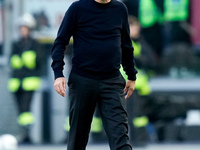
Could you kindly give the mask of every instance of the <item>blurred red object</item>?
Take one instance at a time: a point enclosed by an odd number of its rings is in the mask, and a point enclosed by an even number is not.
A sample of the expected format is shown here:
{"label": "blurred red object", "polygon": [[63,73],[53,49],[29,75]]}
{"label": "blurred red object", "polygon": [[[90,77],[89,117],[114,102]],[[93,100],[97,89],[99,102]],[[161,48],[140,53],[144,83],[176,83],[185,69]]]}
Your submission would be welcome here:
{"label": "blurred red object", "polygon": [[192,26],[194,30],[194,33],[192,35],[192,40],[193,44],[198,45],[200,45],[200,14],[199,16],[200,12],[200,0],[191,0],[191,20]]}

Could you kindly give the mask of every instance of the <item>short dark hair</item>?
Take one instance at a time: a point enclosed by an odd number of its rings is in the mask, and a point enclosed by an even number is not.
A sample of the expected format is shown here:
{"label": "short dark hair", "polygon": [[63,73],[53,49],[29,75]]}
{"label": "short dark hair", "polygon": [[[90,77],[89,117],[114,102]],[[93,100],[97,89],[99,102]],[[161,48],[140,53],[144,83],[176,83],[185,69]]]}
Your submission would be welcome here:
{"label": "short dark hair", "polygon": [[128,21],[130,25],[140,25],[139,20],[134,16],[130,16],[132,15],[128,16]]}

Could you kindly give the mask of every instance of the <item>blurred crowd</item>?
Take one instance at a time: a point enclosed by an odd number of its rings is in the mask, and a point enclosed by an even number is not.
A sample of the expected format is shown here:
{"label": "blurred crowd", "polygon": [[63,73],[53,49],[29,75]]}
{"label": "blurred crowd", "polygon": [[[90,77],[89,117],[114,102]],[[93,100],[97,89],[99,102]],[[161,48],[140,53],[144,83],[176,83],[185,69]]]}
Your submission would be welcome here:
{"label": "blurred crowd", "polygon": [[[135,55],[137,63],[136,63],[138,68],[143,68],[148,74],[153,75],[169,75],[175,77],[184,76],[192,76],[199,75],[199,71],[197,66],[199,65],[199,50],[194,46],[199,46],[193,41],[194,37],[197,32],[194,26],[191,18],[194,18],[195,14],[198,14],[198,10],[192,12],[191,9],[196,5],[194,0],[120,0],[124,2],[128,9],[129,14],[130,26],[130,31],[135,49]],[[36,31],[43,32],[42,30],[51,27],[50,22],[47,14],[43,11],[31,14],[36,21],[34,29]],[[56,21],[60,21],[62,17],[59,15]],[[1,44],[0,51],[2,54],[2,42]],[[39,33],[36,37],[38,40],[39,36]]]}
{"label": "blurred crowd", "polygon": [[197,68],[199,61],[198,52],[194,50],[192,38],[195,33],[195,29],[191,23],[192,12],[191,9],[194,2],[195,1],[183,0],[124,0],[124,3],[128,6],[129,14],[137,18],[140,25],[141,30],[140,34],[140,38],[146,42],[140,45],[148,46],[151,51],[149,54],[146,54],[146,57],[152,57],[152,60],[147,61],[144,65],[150,65],[155,74],[168,75],[178,77],[184,76],[185,77],[197,75],[200,73]]}

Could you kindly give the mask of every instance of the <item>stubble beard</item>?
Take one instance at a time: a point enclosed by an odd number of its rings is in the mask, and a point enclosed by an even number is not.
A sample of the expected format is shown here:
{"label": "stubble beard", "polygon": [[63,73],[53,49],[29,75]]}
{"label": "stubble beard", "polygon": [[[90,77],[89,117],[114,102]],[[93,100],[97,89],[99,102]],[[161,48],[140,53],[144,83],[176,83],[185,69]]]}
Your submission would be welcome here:
{"label": "stubble beard", "polygon": [[112,0],[95,0],[95,1],[106,4],[107,3],[111,1]]}

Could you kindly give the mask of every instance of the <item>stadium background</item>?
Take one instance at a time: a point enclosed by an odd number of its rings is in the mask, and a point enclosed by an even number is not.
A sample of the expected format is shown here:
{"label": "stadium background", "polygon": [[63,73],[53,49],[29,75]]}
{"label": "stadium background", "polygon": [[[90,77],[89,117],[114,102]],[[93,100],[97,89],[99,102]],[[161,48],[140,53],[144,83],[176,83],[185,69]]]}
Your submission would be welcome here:
{"label": "stadium background", "polygon": [[[66,98],[62,98],[54,92],[53,85],[53,75],[49,64],[51,63],[49,55],[52,43],[54,39],[63,16],[68,7],[74,0],[14,0],[0,0],[0,135],[7,134],[15,135],[18,139],[21,135],[21,129],[17,123],[17,108],[12,96],[7,88],[7,83],[10,76],[10,68],[8,64],[13,40],[18,38],[19,34],[16,25],[19,17],[24,13],[28,13],[34,16],[39,23],[34,33],[35,38],[41,43],[43,48],[44,62],[42,65],[43,70],[42,75],[42,87],[34,95],[31,109],[36,119],[35,123],[32,127],[31,132],[32,146],[39,146],[40,149],[45,149],[42,144],[66,144],[67,134],[66,124],[68,103]],[[181,149],[188,148],[199,149],[199,145],[197,144],[200,140],[200,83],[199,73],[200,47],[200,18],[199,14],[200,0],[189,0],[190,4],[189,10],[190,14],[188,21],[195,33],[191,35],[192,50],[194,51],[194,57],[198,61],[191,67],[195,69],[190,72],[183,71],[181,75],[177,75],[177,70],[166,71],[163,65],[148,77],[148,84],[151,90],[149,95],[142,96],[135,91],[134,99],[138,101],[130,103],[133,109],[137,110],[139,106],[140,111],[145,112],[142,116],[148,117],[148,123],[145,125],[132,130],[131,134],[133,145],[143,146],[147,146],[146,149],[159,149],[165,147],[172,149],[176,147]],[[89,148],[93,149],[97,143],[97,148],[104,149],[108,148],[106,144],[106,138],[103,129],[95,131],[91,132]],[[127,0],[124,1],[128,8],[130,15],[134,15],[138,18],[138,10],[139,0]],[[70,54],[71,44],[66,53],[66,60],[65,73],[68,77],[70,66],[69,58],[72,56]],[[189,145],[181,147],[176,143],[180,144],[190,143]],[[21,149],[28,149],[25,145],[21,145]],[[167,143],[175,143],[172,148]],[[158,146],[150,145],[155,143],[159,144]],[[61,150],[66,146],[60,146]],[[105,145],[98,144],[105,143]],[[163,146],[159,145],[165,143]]]}

